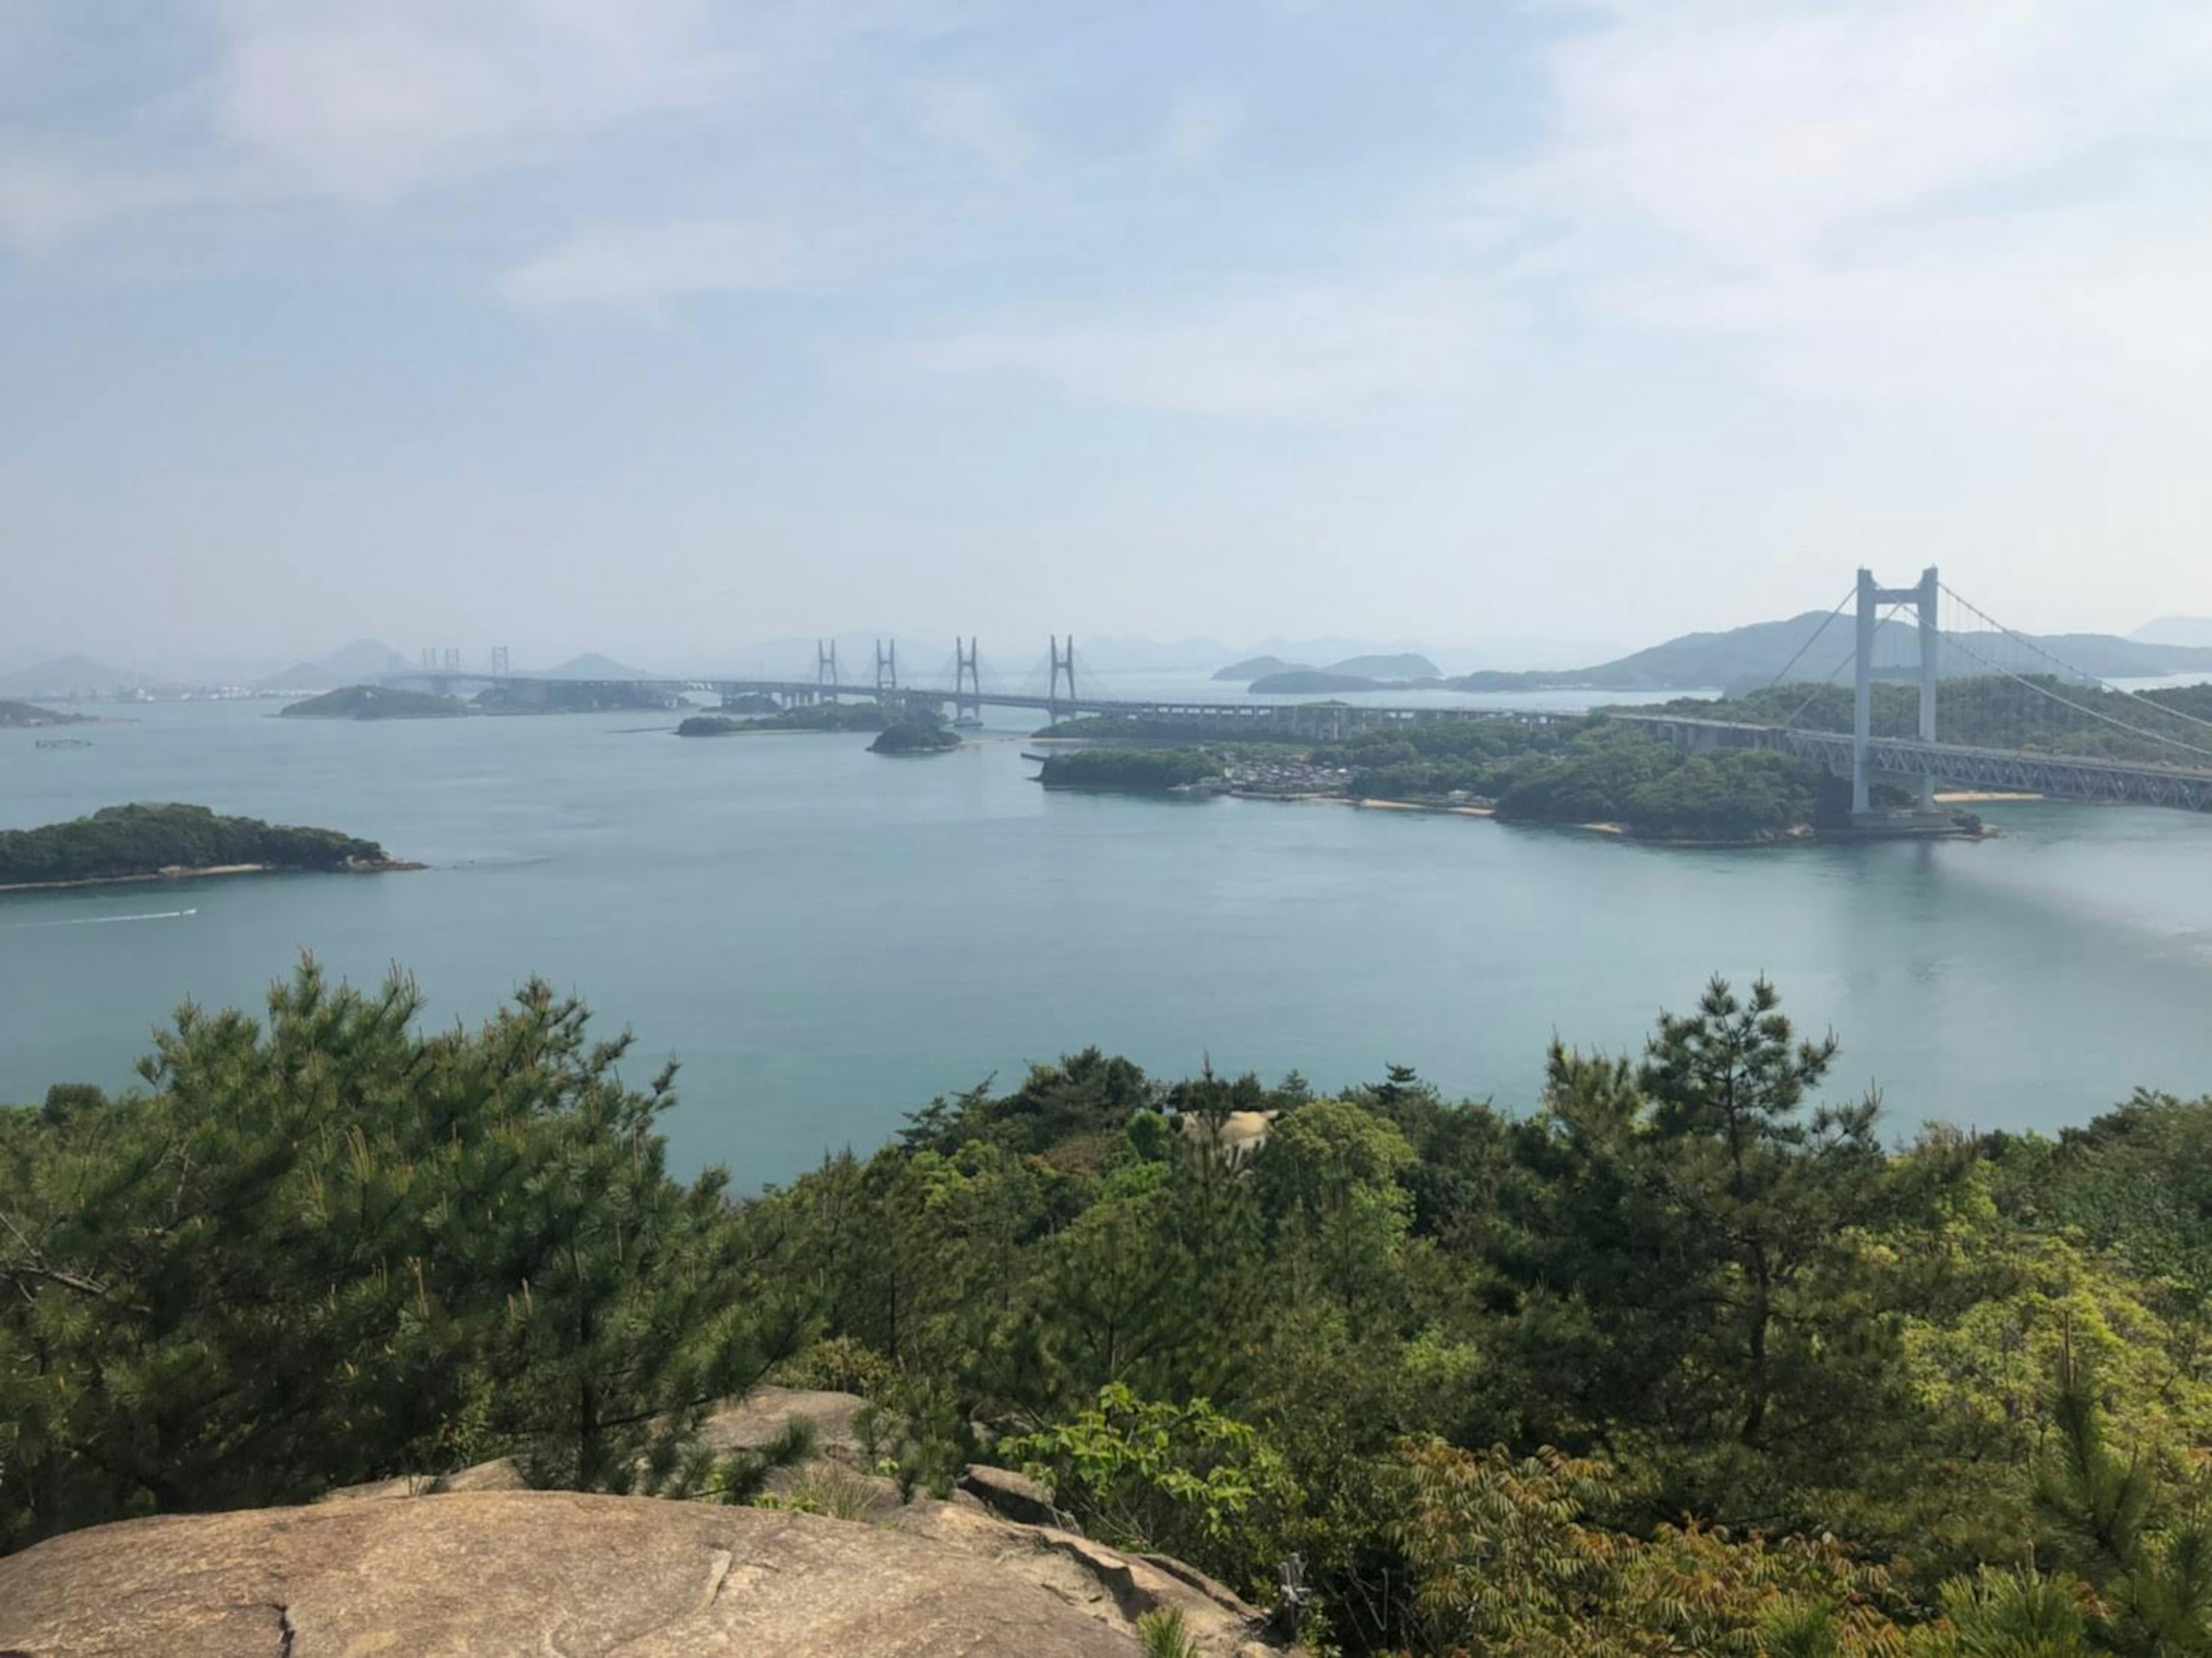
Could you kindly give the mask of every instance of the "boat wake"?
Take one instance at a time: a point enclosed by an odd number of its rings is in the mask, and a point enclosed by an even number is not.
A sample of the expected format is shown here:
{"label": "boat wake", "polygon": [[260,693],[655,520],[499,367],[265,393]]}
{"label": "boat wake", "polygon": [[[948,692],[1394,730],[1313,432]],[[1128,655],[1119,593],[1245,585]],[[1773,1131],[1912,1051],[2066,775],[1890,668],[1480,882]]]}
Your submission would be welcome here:
{"label": "boat wake", "polygon": [[42,928],[180,919],[195,915],[198,913],[197,908],[166,912],[157,912],[121,915],[98,916],[0,925],[0,930],[30,930]]}

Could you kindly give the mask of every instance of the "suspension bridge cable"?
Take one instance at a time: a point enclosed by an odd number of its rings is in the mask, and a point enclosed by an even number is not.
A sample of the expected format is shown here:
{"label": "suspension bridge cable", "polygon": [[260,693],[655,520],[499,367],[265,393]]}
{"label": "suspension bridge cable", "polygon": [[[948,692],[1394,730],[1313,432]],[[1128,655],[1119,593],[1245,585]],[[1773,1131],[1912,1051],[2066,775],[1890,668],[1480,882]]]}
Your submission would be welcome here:
{"label": "suspension bridge cable", "polygon": [[2035,693],[2089,717],[2151,741],[2166,744],[2212,760],[2212,750],[2201,748],[2172,736],[2138,727],[2065,697],[1990,660],[1962,642],[1954,639],[1960,648],[1992,671]]}
{"label": "suspension bridge cable", "polygon": [[[2045,659],[2072,677],[2092,683],[2106,692],[2137,701],[2160,713],[2212,731],[2212,720],[2202,719],[2114,684],[2076,667],[1997,621],[1945,584],[1939,584],[1954,602],[1996,632],[2002,633],[2024,649]],[[2081,711],[2092,714],[2095,711],[2084,708]]]}
{"label": "suspension bridge cable", "polygon": [[1801,645],[1786,664],[1769,681],[1766,689],[1771,689],[1783,681],[1810,647],[1819,640],[1846,604],[1850,604],[1856,596],[1856,588],[1855,583],[1824,617],[1817,628]]}
{"label": "suspension bridge cable", "polygon": [[[1784,722],[1783,729],[1794,729],[1796,721],[1832,682],[1839,672],[1856,659],[1857,647],[1855,641],[1853,647],[1821,680],[1814,682],[1814,689]],[[1881,629],[1895,617],[1902,604],[1893,604],[1890,608],[1877,622],[1874,632],[1878,639]]]}

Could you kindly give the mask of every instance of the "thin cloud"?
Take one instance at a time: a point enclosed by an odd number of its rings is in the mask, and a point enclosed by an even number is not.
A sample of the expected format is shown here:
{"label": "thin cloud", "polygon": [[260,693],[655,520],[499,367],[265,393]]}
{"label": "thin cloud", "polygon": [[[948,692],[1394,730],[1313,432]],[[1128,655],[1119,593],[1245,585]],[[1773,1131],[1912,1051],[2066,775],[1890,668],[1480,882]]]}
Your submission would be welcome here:
{"label": "thin cloud", "polygon": [[223,135],[301,186],[343,197],[379,200],[437,179],[503,164],[647,112],[708,104],[738,84],[745,60],[721,43],[712,9],[695,0],[629,0],[617,7],[592,0],[222,0],[228,51],[214,84],[216,123]]}
{"label": "thin cloud", "polygon": [[912,90],[915,131],[926,140],[957,153],[995,173],[1012,174],[1028,169],[1038,158],[1039,146],[1034,132],[998,88],[973,80],[925,82]]}
{"label": "thin cloud", "polygon": [[920,360],[933,368],[970,374],[1006,373],[1041,378],[1079,398],[1208,416],[1295,420],[1324,419],[1381,401],[1448,392],[1468,385],[1479,370],[1485,346],[1480,306],[1465,292],[1443,284],[1402,282],[1370,287],[1310,288],[1267,293],[1200,314],[981,329],[922,347]]}
{"label": "thin cloud", "polygon": [[1542,231],[1542,252],[1522,263],[1522,280],[1556,288],[1600,325],[1714,338],[1764,376],[1796,392],[2006,403],[2024,395],[2111,394],[2132,377],[2198,374],[2205,354],[2193,307],[2169,302],[2212,276],[2207,178],[2212,172],[2212,16],[2201,5],[2154,0],[2099,9],[1978,0],[1935,8],[1893,0],[1816,5],[1619,4],[1604,8],[1603,25],[1565,35],[1540,58],[1550,110],[1538,152],[1525,166],[1472,182],[1463,197]]}
{"label": "thin cloud", "polygon": [[514,270],[501,282],[507,299],[523,307],[543,310],[585,306],[653,313],[684,296],[714,293],[767,292],[799,287],[814,267],[796,238],[784,229],[742,222],[701,222],[599,230],[584,234]]}

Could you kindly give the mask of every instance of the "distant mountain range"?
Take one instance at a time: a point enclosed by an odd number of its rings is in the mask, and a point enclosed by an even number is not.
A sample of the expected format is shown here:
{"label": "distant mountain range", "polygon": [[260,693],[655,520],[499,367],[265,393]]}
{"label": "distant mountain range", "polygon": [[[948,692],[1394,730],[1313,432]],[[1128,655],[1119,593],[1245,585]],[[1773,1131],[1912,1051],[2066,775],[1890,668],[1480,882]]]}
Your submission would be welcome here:
{"label": "distant mountain range", "polygon": [[[1809,612],[1783,621],[1758,623],[1720,632],[1688,634],[1607,663],[1564,671],[1477,671],[1447,682],[1455,689],[1485,691],[1576,688],[1618,690],[1735,690],[1767,683],[1785,671],[1792,681],[1820,681],[1850,658],[1853,641],[1850,617]],[[2107,635],[2069,634],[2023,638],[2085,673],[2101,677],[2148,677],[2212,669],[2212,644],[2199,646],[2148,642]],[[1877,634],[1875,659],[1877,671],[1911,670],[1918,665],[1918,635],[1909,622],[1890,621]],[[1942,671],[1948,677],[1972,677],[1991,671],[1981,661],[1996,649],[1984,635],[1946,635]],[[1826,623],[1827,635],[1800,653]],[[2002,665],[2033,671],[2033,664],[2017,665],[2007,656]]]}
{"label": "distant mountain range", "polygon": [[263,677],[255,682],[254,689],[266,692],[319,691],[368,682],[405,663],[400,654],[381,641],[366,638],[356,640],[316,660],[303,660],[276,674]]}
{"label": "distant mountain range", "polygon": [[2130,637],[2135,642],[2191,647],[2212,647],[2212,617],[2176,616],[2160,618],[2135,631]]}
{"label": "distant mountain range", "polygon": [[68,654],[0,676],[0,695],[33,700],[41,697],[76,697],[104,695],[139,686],[154,693],[182,689],[176,683],[147,677],[77,654]]}

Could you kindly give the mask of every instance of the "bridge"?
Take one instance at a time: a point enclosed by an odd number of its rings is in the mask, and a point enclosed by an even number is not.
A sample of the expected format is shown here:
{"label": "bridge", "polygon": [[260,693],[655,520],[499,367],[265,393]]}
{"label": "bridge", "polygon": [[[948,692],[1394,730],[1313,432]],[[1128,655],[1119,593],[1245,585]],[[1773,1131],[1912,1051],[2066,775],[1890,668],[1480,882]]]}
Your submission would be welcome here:
{"label": "bridge", "polygon": [[[1728,702],[1712,704],[1713,715],[1620,711],[1616,714],[1691,752],[1745,747],[1784,752],[1851,780],[1853,824],[1869,829],[1940,829],[1948,821],[1936,811],[1937,788],[2028,793],[2063,799],[2212,810],[2212,721],[2085,672],[1995,620],[1943,584],[1935,566],[1911,588],[1886,588],[1863,568],[1851,591],[1765,689],[1780,685],[1847,604],[1856,603],[1854,640],[1847,654],[1788,717],[1778,722],[1727,718]],[[1994,746],[1941,737],[1940,700],[1947,656],[1973,665],[1973,683],[1997,693],[1978,697],[1984,724],[2034,735],[2034,746]],[[1914,656],[1908,677],[1916,690],[1906,730],[1886,732],[1877,727],[1877,686],[1896,677],[1879,665],[1877,643],[1887,623],[1907,607],[1913,612]],[[1845,664],[1854,668],[1850,732],[1798,723]],[[1875,793],[1887,787],[1914,797],[1905,810],[1878,808]],[[1953,605],[1954,625],[1944,625],[1942,606]]]}
{"label": "bridge", "polygon": [[[1935,799],[1939,789],[2030,793],[2070,800],[2147,804],[2212,811],[2212,720],[2076,668],[1960,597],[1930,566],[1911,587],[1886,588],[1866,569],[1776,675],[1752,695],[1699,703],[1695,710],[1609,711],[1692,753],[1740,747],[1779,751],[1850,780],[1853,823],[1872,832],[1930,832],[1952,827]],[[986,683],[977,641],[956,639],[950,684],[900,683],[896,641],[877,641],[869,678],[843,680],[834,641],[817,641],[814,678],[720,677],[568,680],[508,674],[501,652],[487,674],[463,672],[453,651],[384,679],[449,693],[459,683],[505,686],[524,699],[564,686],[715,695],[725,708],[798,706],[854,696],[952,711],[956,721],[978,722],[984,707],[1036,712],[1054,724],[1082,716],[1128,717],[1180,735],[1333,741],[1360,729],[1498,720],[1536,724],[1577,717],[1562,711],[1463,705],[1098,696],[1079,691],[1074,640],[1052,635],[1038,683],[1010,689]],[[1850,647],[1823,678],[1792,676],[1847,607],[1856,606]],[[1881,660],[1899,611],[1912,613],[1906,659]],[[1852,669],[1849,729],[1829,693],[1844,668]],[[1763,716],[1798,691],[1807,693],[1778,717]]]}
{"label": "bridge", "polygon": [[1392,705],[1329,700],[1273,702],[1248,698],[1113,697],[1079,693],[1073,639],[1054,635],[1048,642],[1049,679],[1042,689],[1006,689],[985,683],[977,640],[955,640],[952,686],[899,682],[896,641],[876,641],[872,677],[854,682],[841,678],[835,641],[817,641],[816,677],[675,677],[610,679],[560,678],[508,673],[497,662],[489,672],[466,671],[449,657],[382,675],[380,683],[452,695],[461,687],[501,687],[523,700],[556,688],[714,695],[726,709],[765,697],[787,708],[850,698],[952,709],[956,720],[976,721],[986,707],[1036,712],[1052,724],[1085,716],[1124,717],[1196,735],[1333,741],[1353,732],[1381,726],[1499,720],[1537,724],[1569,717],[1555,710],[1522,710],[1474,705]]}

